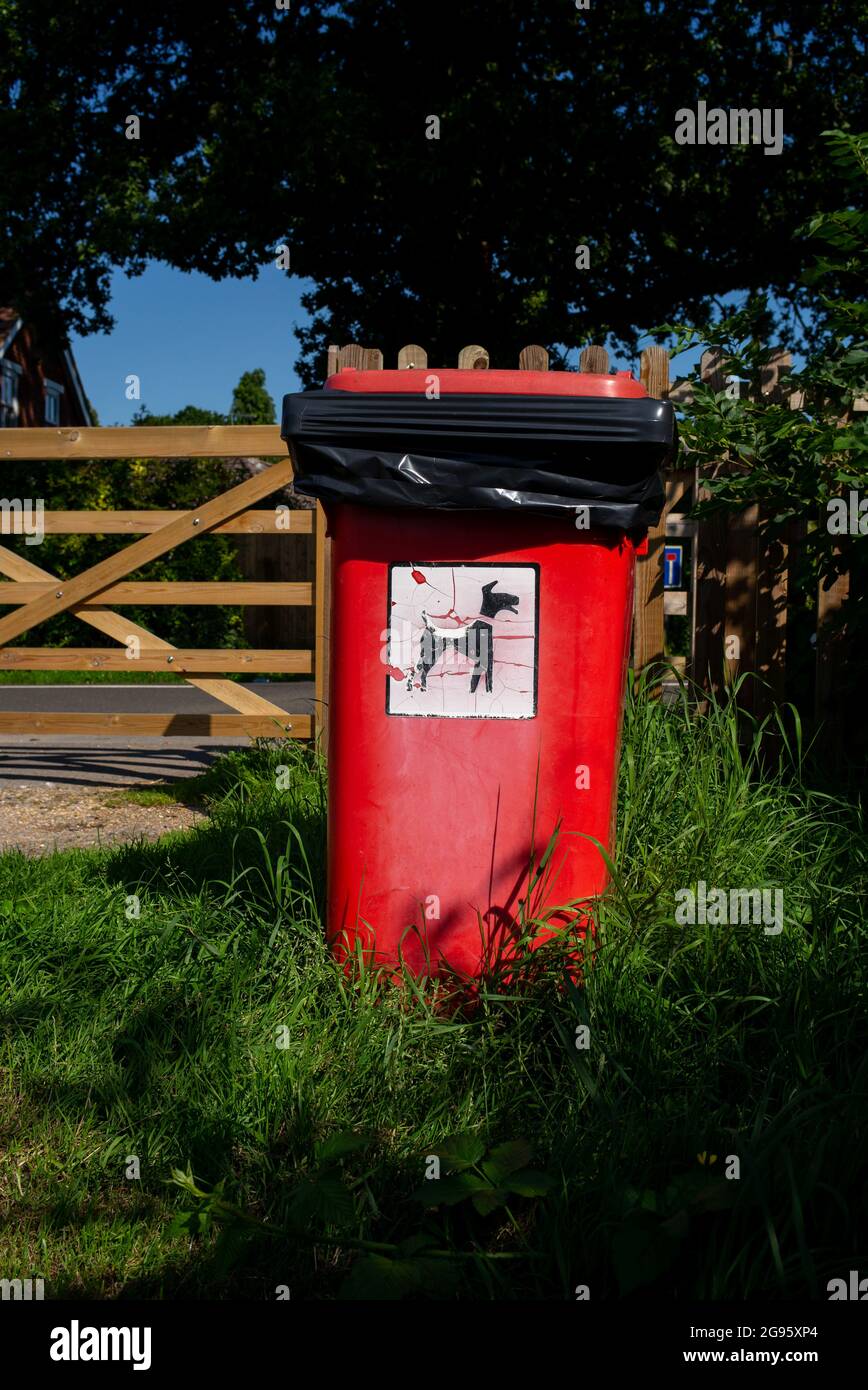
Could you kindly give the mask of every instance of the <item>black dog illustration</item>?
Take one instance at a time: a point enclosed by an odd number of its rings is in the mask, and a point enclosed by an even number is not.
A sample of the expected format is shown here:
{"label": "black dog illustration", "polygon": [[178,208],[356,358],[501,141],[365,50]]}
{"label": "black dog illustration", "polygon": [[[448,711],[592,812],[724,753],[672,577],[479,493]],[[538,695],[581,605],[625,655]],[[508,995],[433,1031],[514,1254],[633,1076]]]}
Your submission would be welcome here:
{"label": "black dog illustration", "polygon": [[[448,647],[454,647],[458,653],[474,661],[474,669],[471,675],[470,692],[474,693],[484,675],[486,694],[493,691],[493,629],[491,623],[484,621],[502,612],[518,613],[519,596],[506,593],[493,593],[498,581],[492,581],[482,587],[482,599],[479,618],[462,628],[436,628],[423,610],[422,616],[425,626],[420,645],[420,657],[414,669],[419,675],[422,692],[427,691],[427,676]],[[412,672],[407,681],[407,690],[412,689],[413,677]]]}

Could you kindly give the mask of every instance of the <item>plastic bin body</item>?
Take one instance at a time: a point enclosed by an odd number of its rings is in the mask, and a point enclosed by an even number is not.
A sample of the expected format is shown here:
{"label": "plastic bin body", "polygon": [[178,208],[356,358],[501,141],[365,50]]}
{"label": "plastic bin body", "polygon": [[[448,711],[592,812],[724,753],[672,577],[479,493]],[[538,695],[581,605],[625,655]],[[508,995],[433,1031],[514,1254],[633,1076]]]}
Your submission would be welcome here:
{"label": "plastic bin body", "polygon": [[[606,881],[605,863],[591,837],[610,846],[625,679],[632,618],[636,542],[623,534],[575,530],[559,520],[516,513],[391,511],[335,504],[326,508],[333,545],[333,613],[329,723],[330,776],[328,934],[339,951],[364,949],[369,959],[392,966],[403,960],[414,973],[477,975],[511,950],[526,914],[530,878],[557,828],[556,846],[530,904],[553,927],[577,920],[576,901],[600,892]],[[387,712],[406,699],[406,661],[396,668],[388,631],[400,627],[398,646],[407,657],[406,620],[393,612],[406,595],[408,566],[416,572],[420,595],[430,590],[429,619],[442,631],[456,579],[461,596],[497,577],[492,594],[522,589],[517,613],[495,614],[495,635],[488,640],[501,664],[513,651],[518,718],[425,714],[426,697],[417,686],[412,692],[416,713]],[[476,662],[473,648],[467,658],[450,648],[427,674],[429,707],[467,700]],[[535,625],[536,671],[528,670],[529,581],[537,575]],[[474,620],[473,605],[458,598],[459,615]]]}
{"label": "plastic bin body", "polygon": [[285,396],[281,434],[293,452],[297,491],[323,501],[333,543],[329,692],[329,805],[328,936],[340,957],[361,954],[374,965],[473,980],[515,953],[519,940],[540,944],[554,933],[585,934],[591,900],[606,886],[605,850],[611,849],[622,707],[632,624],[635,558],[663,505],[658,467],[671,453],[676,432],[671,404],[651,400],[628,372],[611,375],[454,370],[344,371],[331,376],[326,389]]}

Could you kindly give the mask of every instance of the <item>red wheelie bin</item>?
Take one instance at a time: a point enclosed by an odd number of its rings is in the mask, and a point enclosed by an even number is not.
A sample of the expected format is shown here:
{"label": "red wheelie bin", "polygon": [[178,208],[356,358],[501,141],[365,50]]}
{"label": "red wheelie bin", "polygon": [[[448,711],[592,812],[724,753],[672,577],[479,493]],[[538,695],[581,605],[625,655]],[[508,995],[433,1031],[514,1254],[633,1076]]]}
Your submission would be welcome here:
{"label": "red wheelie bin", "polygon": [[285,397],[282,432],[294,457],[297,491],[322,500],[333,545],[329,726],[328,935],[337,951],[390,967],[475,981],[531,935],[535,944],[586,922],[586,904],[607,882],[599,844],[611,847],[620,731],[632,625],[635,557],[663,504],[658,468],[675,443],[672,406],[652,399],[630,375],[446,370],[344,371],[330,378],[325,389]]}

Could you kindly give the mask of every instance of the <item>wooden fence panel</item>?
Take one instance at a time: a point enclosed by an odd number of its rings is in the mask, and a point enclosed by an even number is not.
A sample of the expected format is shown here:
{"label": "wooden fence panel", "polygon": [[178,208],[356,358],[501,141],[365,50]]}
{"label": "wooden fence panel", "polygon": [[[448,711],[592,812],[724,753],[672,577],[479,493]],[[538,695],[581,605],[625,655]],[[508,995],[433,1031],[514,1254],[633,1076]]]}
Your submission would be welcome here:
{"label": "wooden fence panel", "polygon": [[[754,504],[727,519],[727,547],[723,629],[724,637],[724,671],[727,682],[732,683],[741,672],[756,671],[756,631],[757,615],[759,506]],[[754,708],[755,682],[747,681],[742,689],[739,702],[746,708]]]}
{"label": "wooden fence panel", "polygon": [[756,713],[762,716],[768,712],[772,704],[780,704],[786,696],[787,644],[787,626],[789,591],[789,558],[787,541],[782,537],[770,538],[770,515],[764,508],[759,509],[755,668],[763,683],[756,691]]}
{"label": "wooden fence panel", "polygon": [[817,721],[827,726],[824,732],[824,746],[832,753],[840,753],[843,742],[848,711],[840,693],[847,659],[846,630],[839,624],[850,593],[850,574],[845,572],[826,589],[821,583],[818,588],[815,699],[815,714]]}
{"label": "wooden fence panel", "polygon": [[[726,580],[728,545],[728,523],[724,514],[717,514],[703,520],[698,526],[694,547],[694,565],[693,642],[691,668],[692,679],[708,693],[720,694],[724,686],[724,634],[726,611]],[[724,387],[723,358],[718,352],[705,352],[700,360],[700,377],[717,391]],[[701,469],[696,470],[696,503],[709,500],[711,494],[703,485],[704,476]]]}
{"label": "wooden fence panel", "polygon": [[[666,531],[666,516],[675,506],[683,491],[683,479],[676,483],[672,475],[666,475],[664,509],[658,525],[649,529],[646,554],[637,557],[633,642],[633,667],[637,672],[650,664],[664,661],[664,618],[663,555]],[[648,394],[659,399],[667,398],[669,384],[668,353],[659,347],[643,351],[641,362],[641,377]],[[590,354],[597,350],[591,348],[586,350]],[[587,370],[600,370],[590,366]]]}

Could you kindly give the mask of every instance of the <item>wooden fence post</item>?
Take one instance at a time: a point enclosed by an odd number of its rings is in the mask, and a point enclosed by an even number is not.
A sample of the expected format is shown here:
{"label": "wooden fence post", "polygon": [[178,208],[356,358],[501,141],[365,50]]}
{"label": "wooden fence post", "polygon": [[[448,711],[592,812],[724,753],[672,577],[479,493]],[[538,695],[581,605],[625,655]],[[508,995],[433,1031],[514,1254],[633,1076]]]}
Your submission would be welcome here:
{"label": "wooden fence post", "polygon": [[487,349],[478,345],[470,345],[461,349],[458,358],[458,369],[488,370],[490,361]]}
{"label": "wooden fence post", "polygon": [[[315,531],[315,578],[314,587],[315,609],[315,689],[314,734],[323,757],[328,757],[330,652],[330,638],[332,574],[331,542],[327,536],[325,511],[321,502],[317,501]],[[357,365],[344,360],[346,354],[354,356],[364,352],[366,366],[367,352],[352,345],[343,349],[328,348],[327,376],[331,376],[344,365]]]}
{"label": "wooden fence post", "polygon": [[582,350],[580,357],[580,371],[596,374],[606,374],[609,370],[609,356],[607,351],[604,347],[597,345],[590,345]]}
{"label": "wooden fence post", "polygon": [[[366,349],[357,344],[349,344],[338,350],[337,355],[337,370],[348,367],[354,368],[358,370],[383,370],[383,355],[380,349]],[[327,375],[333,374],[332,366],[333,358],[330,350],[327,368]]]}
{"label": "wooden fence post", "polygon": [[528,345],[522,349],[519,355],[519,370],[549,371],[549,355],[546,349],[537,345]]}
{"label": "wooden fence post", "polygon": [[412,368],[421,369],[427,368],[427,351],[420,346],[415,344],[407,344],[399,350],[397,363],[398,369],[408,369]]}

